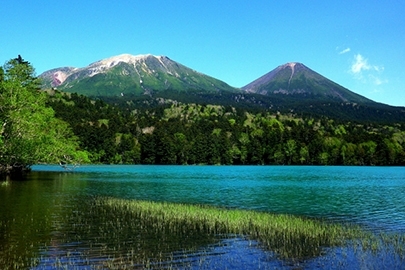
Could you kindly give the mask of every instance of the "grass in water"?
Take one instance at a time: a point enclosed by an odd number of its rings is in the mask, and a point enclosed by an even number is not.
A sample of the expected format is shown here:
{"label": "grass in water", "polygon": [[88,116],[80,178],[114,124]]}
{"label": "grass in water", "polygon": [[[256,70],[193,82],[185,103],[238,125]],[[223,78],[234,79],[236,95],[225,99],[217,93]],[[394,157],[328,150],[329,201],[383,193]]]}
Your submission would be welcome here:
{"label": "grass in water", "polygon": [[[8,241],[7,236],[12,234],[15,223],[11,219],[0,223],[0,231],[5,232],[5,239],[0,246],[0,265],[6,269],[17,269],[34,268],[38,269],[69,268],[80,266],[101,269],[189,268],[203,266],[226,268],[228,264],[239,265],[238,257],[221,257],[223,253],[205,248],[210,246],[220,247],[223,239],[235,238],[247,240],[255,246],[258,244],[271,255],[267,258],[257,258],[258,268],[268,262],[277,269],[278,264],[298,265],[316,260],[316,265],[333,266],[339,265],[343,268],[357,262],[358,268],[386,267],[390,269],[402,269],[405,262],[405,235],[401,233],[379,233],[367,231],[358,226],[302,217],[245,210],[227,209],[209,206],[160,202],[140,201],[101,197],[93,197],[83,201],[79,211],[67,212],[65,216],[58,217],[61,227],[47,238],[46,229],[40,239],[29,237],[30,231],[19,238]],[[21,224],[29,224],[36,218],[28,215]],[[55,220],[49,219],[40,224],[45,228]],[[211,254],[217,258],[211,266]]]}
{"label": "grass in water", "polygon": [[324,247],[331,247],[344,245],[350,240],[364,239],[371,246],[378,242],[371,232],[367,232],[356,226],[339,224],[313,219],[282,214],[274,214],[245,210],[225,209],[209,206],[172,203],[128,200],[112,198],[99,198],[97,204],[110,207],[117,212],[130,213],[134,218],[146,220],[158,229],[172,233],[189,231],[193,231],[197,233],[218,235],[225,234],[233,234],[244,235],[260,241],[263,246],[276,253],[283,259],[305,259],[321,255]]}

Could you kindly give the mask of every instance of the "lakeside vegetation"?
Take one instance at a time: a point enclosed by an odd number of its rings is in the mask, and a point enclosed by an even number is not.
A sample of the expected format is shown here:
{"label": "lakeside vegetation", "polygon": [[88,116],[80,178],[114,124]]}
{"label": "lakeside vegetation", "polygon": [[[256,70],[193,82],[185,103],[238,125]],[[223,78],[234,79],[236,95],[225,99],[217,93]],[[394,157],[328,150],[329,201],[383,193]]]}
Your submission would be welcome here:
{"label": "lakeside vegetation", "polygon": [[40,82],[36,76],[33,66],[19,56],[17,58],[9,60],[3,67],[0,67],[0,175],[20,174],[28,170],[31,165],[39,163],[80,162],[88,162],[87,153],[79,150],[79,146],[77,138],[73,134],[69,124],[58,118],[56,118],[53,109],[46,105],[47,95],[40,91]]}
{"label": "lakeside vegetation", "polygon": [[135,220],[143,219],[153,227],[169,233],[174,233],[184,231],[192,231],[196,234],[225,235],[234,235],[247,236],[253,239],[259,240],[262,245],[285,259],[304,259],[321,255],[323,247],[331,247],[345,244],[349,240],[365,238],[371,239],[371,235],[354,226],[349,226],[301,217],[283,214],[274,214],[253,211],[232,209],[224,209],[208,206],[162,202],[138,201],[110,198],[100,198],[97,203],[101,206],[109,206],[112,211],[125,215],[132,214]]}
{"label": "lakeside vegetation", "polygon": [[[374,254],[381,253],[391,263],[392,257],[402,263],[405,259],[405,237],[401,234],[391,234],[366,231],[358,226],[351,224],[332,223],[322,220],[283,214],[273,214],[248,210],[226,209],[209,206],[147,201],[142,201],[112,198],[96,198],[96,205],[105,213],[112,213],[116,216],[124,217],[134,220],[146,230],[160,237],[163,244],[168,240],[184,237],[194,239],[213,239],[235,237],[245,237],[251,241],[257,240],[261,248],[275,253],[278,259],[288,262],[302,262],[325,255],[327,250],[333,250],[338,247],[343,248],[347,247],[355,252],[366,253],[370,252]],[[145,255],[153,257],[137,258],[143,265],[156,267],[179,263],[181,260],[176,262],[170,253],[161,253],[158,257],[153,252]],[[119,222],[115,226],[119,226],[121,230],[128,230],[127,226],[132,227],[131,223]],[[127,264],[131,261],[121,260],[121,264]],[[182,261],[187,262],[186,254]],[[118,261],[111,260],[112,265]]]}
{"label": "lakeside vegetation", "polygon": [[83,211],[61,211],[59,219],[65,224],[58,230],[59,234],[55,239],[50,233],[55,223],[48,209],[40,215],[28,215],[19,220],[8,219],[0,222],[0,226],[8,234],[14,234],[18,229],[17,223],[28,224],[34,222],[35,226],[29,226],[29,230],[20,231],[17,241],[5,241],[0,250],[0,264],[9,269],[89,267],[97,269],[155,269],[205,267],[213,256],[220,263],[217,267],[224,267],[223,263],[237,262],[238,258],[226,257],[224,253],[209,249],[228,245],[225,239],[242,239],[247,242],[247,248],[260,249],[269,254],[267,259],[258,259],[256,267],[266,267],[267,263],[277,262],[288,267],[301,265],[305,267],[306,263],[314,260],[320,263],[317,267],[326,268],[330,264],[341,264],[342,268],[354,262],[366,267],[369,259],[382,258],[387,266],[401,266],[405,260],[405,236],[400,233],[383,233],[367,231],[353,224],[345,224],[304,217],[246,210],[220,208],[211,206],[133,200],[95,196],[79,202]]}
{"label": "lakeside vegetation", "polygon": [[405,121],[394,124],[386,124],[370,122],[350,122],[324,117],[317,117],[262,110],[258,111],[229,106],[217,105],[185,104],[173,100],[161,99],[134,104],[128,103],[114,106],[99,100],[91,100],[87,97],[55,91],[49,91],[50,99],[48,103],[55,111],[57,116],[70,124],[75,134],[79,139],[81,147],[90,153],[90,158],[93,163],[138,164],[207,164],[238,165],[242,164],[259,165],[379,165],[400,166],[405,165]]}

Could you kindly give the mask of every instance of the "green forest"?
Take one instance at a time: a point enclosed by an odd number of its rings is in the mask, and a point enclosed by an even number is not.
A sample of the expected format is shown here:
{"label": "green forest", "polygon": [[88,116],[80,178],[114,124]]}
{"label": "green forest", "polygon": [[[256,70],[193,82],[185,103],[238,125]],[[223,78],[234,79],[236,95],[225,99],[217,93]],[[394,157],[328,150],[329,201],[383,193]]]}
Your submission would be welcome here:
{"label": "green forest", "polygon": [[74,133],[79,139],[81,148],[88,152],[92,163],[137,164],[173,164],[252,165],[405,165],[405,123],[386,125],[382,124],[346,122],[327,118],[299,117],[293,114],[282,114],[275,112],[250,112],[245,108],[241,109],[230,106],[187,104],[162,99],[160,105],[131,109],[121,109],[99,100],[91,100],[86,97],[75,94],[67,94],[55,91],[49,91],[50,97],[48,103],[55,111],[57,117],[69,123]]}
{"label": "green forest", "polygon": [[20,57],[7,62],[0,70],[0,173],[6,173],[28,169],[32,164],[45,163],[75,164],[84,163],[121,164],[167,164],[256,165],[405,165],[405,121],[394,123],[386,123],[366,121],[351,121],[323,116],[300,115],[263,109],[250,109],[246,106],[203,104],[181,102],[168,98],[159,98],[152,102],[146,99],[142,104],[128,102],[120,104],[87,97],[73,93],[66,93],[55,90],[41,90],[39,81],[31,64]]}

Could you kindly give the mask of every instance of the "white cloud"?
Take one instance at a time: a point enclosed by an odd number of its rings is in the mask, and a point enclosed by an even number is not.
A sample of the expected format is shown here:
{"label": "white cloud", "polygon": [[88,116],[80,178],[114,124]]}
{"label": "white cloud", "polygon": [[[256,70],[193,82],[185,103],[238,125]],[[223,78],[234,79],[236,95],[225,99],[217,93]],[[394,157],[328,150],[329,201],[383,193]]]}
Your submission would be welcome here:
{"label": "white cloud", "polygon": [[377,86],[388,83],[388,80],[386,79],[382,79],[379,77],[373,75],[369,75],[370,80],[373,84]]}
{"label": "white cloud", "polygon": [[349,48],[347,48],[339,52],[339,54],[344,54],[349,52],[352,50]]}
{"label": "white cloud", "polygon": [[382,66],[373,66],[373,69],[378,72],[380,72],[384,71],[384,67]]}
{"label": "white cloud", "polygon": [[360,74],[363,70],[370,70],[371,68],[372,67],[368,64],[368,60],[363,57],[362,55],[358,54],[356,55],[355,56],[355,60],[354,60],[352,65],[351,68],[352,73],[356,74]]}
{"label": "white cloud", "polygon": [[351,69],[352,73],[356,74],[360,74],[362,71],[371,70],[379,72],[385,71],[383,66],[371,65],[368,63],[368,59],[364,58],[361,54],[358,54],[353,57],[355,58],[352,64]]}
{"label": "white cloud", "polygon": [[354,78],[362,82],[363,83],[373,85],[377,87],[382,85],[388,83],[388,80],[386,79],[381,78],[382,72],[384,71],[384,67],[382,66],[373,65],[369,64],[368,59],[367,59],[360,54],[354,55],[354,59],[351,66],[350,71],[354,76]]}

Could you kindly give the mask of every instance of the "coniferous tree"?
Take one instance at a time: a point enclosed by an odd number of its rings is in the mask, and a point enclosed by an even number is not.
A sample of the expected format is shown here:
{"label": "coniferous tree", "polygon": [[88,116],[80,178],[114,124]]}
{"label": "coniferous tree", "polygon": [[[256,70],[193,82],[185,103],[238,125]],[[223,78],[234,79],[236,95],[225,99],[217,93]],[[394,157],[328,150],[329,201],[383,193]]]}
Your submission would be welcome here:
{"label": "coniferous tree", "polygon": [[31,64],[20,56],[7,62],[0,71],[0,174],[20,173],[30,168],[30,166],[37,163],[79,162],[88,160],[86,152],[78,151],[78,144],[68,124],[59,119],[55,118],[53,109],[46,106],[47,95],[39,91],[40,87],[40,83]]}

